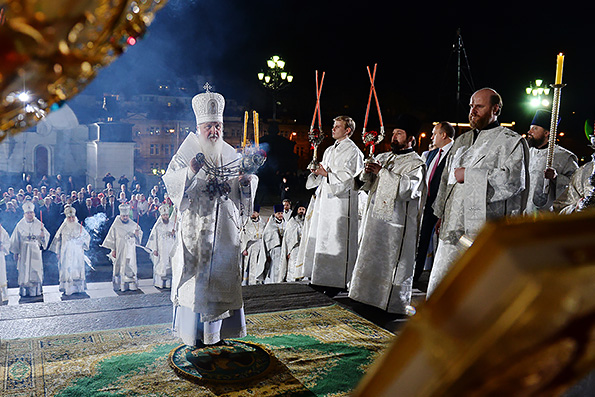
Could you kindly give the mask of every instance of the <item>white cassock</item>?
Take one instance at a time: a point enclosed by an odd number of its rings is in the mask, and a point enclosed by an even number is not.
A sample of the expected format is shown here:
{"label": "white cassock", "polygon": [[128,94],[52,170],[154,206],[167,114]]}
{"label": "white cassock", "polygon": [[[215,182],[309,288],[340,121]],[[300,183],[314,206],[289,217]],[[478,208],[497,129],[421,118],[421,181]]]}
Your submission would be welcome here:
{"label": "white cassock", "polygon": [[290,282],[299,279],[298,275],[302,274],[298,266],[297,259],[304,221],[303,218],[301,219],[296,215],[289,220],[286,224],[283,236],[281,255],[281,269],[285,269],[286,273],[286,281]]}
{"label": "white cassock", "polygon": [[566,189],[574,172],[578,169],[578,160],[575,154],[564,148],[556,145],[554,150],[554,154],[552,166],[557,172],[557,177],[552,181],[548,181],[549,187],[549,192],[552,199],[547,207],[548,199],[548,195],[544,190],[544,182],[545,184],[544,172],[546,164],[548,148],[537,149],[533,147],[529,148],[529,194],[527,202],[527,207],[525,213],[530,214],[539,211],[552,211],[553,200],[557,199]]}
{"label": "white cassock", "polygon": [[594,188],[591,185],[589,179],[593,172],[595,163],[592,161],[583,165],[574,173],[566,190],[558,199],[554,204],[554,208],[562,214],[569,214],[579,210],[580,205],[584,198],[593,193]]}
{"label": "white cassock", "polygon": [[354,269],[349,294],[351,299],[377,307],[392,313],[405,313],[405,308],[410,304],[417,246],[423,208],[427,194],[425,162],[412,149],[403,153],[395,154],[391,152],[379,154],[377,161],[382,167],[377,176],[373,174],[362,172],[360,178],[364,183],[362,189],[369,192],[367,205],[364,216],[357,260]]}
{"label": "white cassock", "polygon": [[68,295],[75,293],[83,293],[86,289],[86,274],[85,263],[87,259],[85,255],[84,251],[89,249],[90,240],[90,236],[86,229],[77,221],[71,222],[65,219],[55,235],[49,248],[53,252],[59,256],[59,290]]}
{"label": "white cassock", "polygon": [[29,223],[23,218],[15,227],[11,236],[10,245],[10,251],[14,254],[18,254],[17,268],[18,272],[18,281],[21,296],[38,296],[42,294],[43,274],[42,249],[46,249],[47,247],[50,234],[40,221],[36,217]]}
{"label": "white cassock", "polygon": [[138,282],[137,269],[136,246],[142,241],[142,231],[137,223],[131,220],[126,223],[122,222],[120,215],[118,215],[109,230],[101,246],[116,252],[116,258],[113,258],[111,254],[108,254],[113,264],[113,286],[115,290],[125,291],[138,289],[137,282]]}
{"label": "white cassock", "polygon": [[10,242],[10,237],[5,229],[0,225],[0,302],[8,301],[8,294],[7,278],[5,256],[9,254]]}
{"label": "white cassock", "polygon": [[285,223],[289,222],[289,221],[291,218],[292,214],[292,210],[290,209],[288,210],[283,210],[283,219]]}
{"label": "white cassock", "polygon": [[284,232],[285,220],[278,221],[273,214],[268,220],[263,233],[262,244],[262,254],[259,259],[259,265],[257,273],[257,280],[262,280],[266,283],[282,283],[285,279],[286,273],[286,269],[281,268],[282,264],[281,255],[281,246]]}
{"label": "white cassock", "polygon": [[[428,298],[462,252],[458,241],[464,235],[471,239],[475,238],[487,220],[524,214],[526,206],[529,184],[528,165],[529,161],[528,148],[525,139],[515,132],[504,127],[496,127],[480,131],[473,144],[474,130],[464,133],[456,139],[448,155],[439,190],[433,206],[435,215],[441,219],[438,247],[430,277],[427,294]],[[464,183],[457,183],[454,173],[458,167],[465,167]]]}
{"label": "white cassock", "polygon": [[172,269],[171,260],[171,256],[175,243],[175,221],[170,218],[168,224],[164,223],[160,216],[155,223],[150,233],[146,246],[151,252],[150,257],[153,263],[153,285],[160,288],[171,288]]}
{"label": "white cassock", "polygon": [[256,278],[259,267],[259,261],[262,250],[262,240],[264,229],[266,225],[260,216],[256,222],[251,218],[245,222],[241,235],[241,253],[246,252],[248,255],[242,255],[242,285],[253,285],[258,283]]}
{"label": "white cassock", "polygon": [[307,189],[317,188],[309,204],[298,255],[298,263],[303,269],[303,276],[311,279],[312,284],[341,288],[346,288],[350,280],[357,253],[358,223],[358,194],[355,184],[355,178],[363,169],[364,155],[351,139],[346,138],[325,150],[321,163],[328,173],[327,177],[310,174],[305,185]]}
{"label": "white cassock", "polygon": [[[244,219],[252,213],[252,205],[258,181],[256,175],[251,175],[251,182],[246,186],[240,185],[238,176],[229,179],[224,183],[229,192],[227,196],[215,192],[224,181],[216,181],[206,173],[204,166],[195,175],[190,168],[190,161],[198,153],[206,153],[196,133],[190,133],[174,156],[163,179],[170,197],[179,211],[176,241],[172,263],[172,300],[174,307],[174,330],[186,345],[215,344],[221,339],[246,336],[246,332],[241,287],[241,271],[240,232]],[[223,142],[220,157],[209,161],[216,161],[218,166],[228,164],[241,157],[229,144]]]}

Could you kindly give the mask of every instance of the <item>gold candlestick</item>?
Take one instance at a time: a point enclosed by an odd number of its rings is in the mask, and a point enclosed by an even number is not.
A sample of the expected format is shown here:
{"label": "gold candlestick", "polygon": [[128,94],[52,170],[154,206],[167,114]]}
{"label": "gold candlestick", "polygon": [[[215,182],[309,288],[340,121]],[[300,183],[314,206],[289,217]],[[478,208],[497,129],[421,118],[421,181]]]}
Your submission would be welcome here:
{"label": "gold candlestick", "polygon": [[318,148],[320,144],[324,139],[324,134],[319,130],[314,128],[309,131],[308,137],[310,143],[311,143],[313,150],[313,159],[310,163],[307,168],[312,171],[318,168],[320,163],[317,159],[317,154]]}
{"label": "gold candlestick", "polygon": [[245,148],[247,144],[247,130],[248,118],[249,116],[248,111],[245,111],[244,117],[243,134],[242,148]]}

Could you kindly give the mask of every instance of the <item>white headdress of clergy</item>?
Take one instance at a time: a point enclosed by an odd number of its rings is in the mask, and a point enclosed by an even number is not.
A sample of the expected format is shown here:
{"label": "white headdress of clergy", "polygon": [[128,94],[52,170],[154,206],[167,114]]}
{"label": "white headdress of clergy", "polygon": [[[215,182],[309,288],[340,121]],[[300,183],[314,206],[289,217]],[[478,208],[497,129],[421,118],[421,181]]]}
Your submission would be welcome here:
{"label": "white headdress of clergy", "polygon": [[210,122],[223,122],[223,113],[225,105],[225,99],[221,94],[208,91],[211,87],[207,82],[204,87],[207,92],[196,95],[192,100],[192,105],[196,118],[197,125]]}
{"label": "white headdress of clergy", "polygon": [[126,203],[121,203],[123,204],[120,204],[118,208],[119,208],[120,215],[130,215],[130,209],[131,209],[130,205]]}
{"label": "white headdress of clergy", "polygon": [[168,214],[169,216],[169,206],[165,204],[164,204],[159,207],[159,211],[160,215]]}
{"label": "white headdress of clergy", "polygon": [[64,215],[67,217],[71,216],[75,216],[76,212],[76,209],[70,205],[66,205],[64,208]]}
{"label": "white headdress of clergy", "polygon": [[23,212],[34,212],[35,208],[35,206],[32,202],[28,201],[24,203],[23,202],[22,208]]}

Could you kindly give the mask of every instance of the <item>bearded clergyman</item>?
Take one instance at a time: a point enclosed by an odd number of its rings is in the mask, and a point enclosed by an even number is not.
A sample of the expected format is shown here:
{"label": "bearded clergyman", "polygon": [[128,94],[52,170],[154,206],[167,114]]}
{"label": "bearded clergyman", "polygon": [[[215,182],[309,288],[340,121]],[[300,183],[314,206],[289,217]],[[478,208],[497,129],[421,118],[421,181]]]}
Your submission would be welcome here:
{"label": "bearded clergyman", "polygon": [[39,296],[43,293],[42,288],[44,273],[42,255],[42,250],[47,248],[49,237],[49,233],[41,221],[35,217],[35,206],[32,202],[28,201],[21,206],[24,212],[22,220],[18,222],[11,236],[10,246],[10,250],[13,254],[17,265],[19,290],[20,296]]}
{"label": "bearded clergyman", "polygon": [[245,221],[241,233],[242,270],[242,285],[252,285],[257,284],[256,275],[259,265],[259,259],[262,252],[262,240],[264,229],[266,224],[262,219],[260,215],[260,206],[255,204],[253,212],[248,221]]}
{"label": "bearded clergyman", "polygon": [[262,254],[259,260],[259,264],[257,280],[261,280],[265,283],[279,283],[285,280],[285,273],[281,268],[281,246],[285,227],[284,210],[283,205],[274,205],[273,209],[274,213],[269,217],[263,233],[262,244]]}
{"label": "bearded clergyman", "polygon": [[191,100],[197,123],[197,132],[189,134],[173,157],[163,178],[169,195],[178,211],[178,226],[172,262],[172,288],[171,295],[174,308],[174,330],[186,345],[198,347],[223,343],[223,339],[244,336],[246,331],[241,285],[240,231],[244,220],[250,214],[258,180],[256,176],[247,174],[237,175],[226,173],[226,169],[240,160],[241,156],[234,148],[223,140],[223,113],[225,102],[223,95],[208,91],[197,95]]}
{"label": "bearded clergyman", "polygon": [[170,205],[163,204],[159,208],[160,217],[155,223],[150,233],[146,246],[150,251],[150,256],[153,263],[153,285],[158,288],[171,288],[171,277],[172,273],[171,256],[175,242],[175,223],[170,218]]}
{"label": "bearded clergyman", "polygon": [[364,214],[358,254],[349,291],[349,297],[356,301],[373,306],[394,314],[406,314],[406,308],[410,305],[416,253],[420,227],[426,195],[426,164],[413,149],[421,124],[415,117],[408,115],[400,115],[396,122],[391,141],[392,151],[380,154],[375,160],[366,162],[364,170],[360,175],[360,180],[365,183],[361,188],[369,194]]}
{"label": "bearded clergyman", "polygon": [[86,289],[86,271],[85,267],[87,259],[85,255],[84,251],[89,249],[90,239],[90,235],[84,227],[79,222],[77,217],[75,208],[67,204],[64,208],[64,214],[66,218],[55,234],[49,249],[56,253],[59,265],[59,290],[66,295],[71,295],[75,293],[83,293]]}
{"label": "bearded clergyman", "polygon": [[488,87],[475,92],[471,97],[469,119],[472,130],[465,133],[458,137],[449,152],[438,192],[433,206],[435,215],[439,218],[437,225],[439,240],[433,268],[430,275],[427,296],[429,297],[446,274],[465,246],[460,240],[464,237],[463,241],[472,241],[487,220],[523,214],[526,207],[529,185],[528,165],[529,157],[526,140],[514,131],[499,125],[498,118],[502,108],[502,99],[497,92]]}
{"label": "bearded clergyman", "polygon": [[303,266],[299,265],[297,260],[306,211],[306,207],[298,201],[292,212],[292,216],[286,224],[283,236],[281,255],[281,269],[280,273],[283,274],[284,281],[290,282],[300,280],[303,276]]}
{"label": "bearded clergyman", "polygon": [[110,253],[108,255],[113,264],[113,275],[112,280],[114,290],[123,292],[129,290],[133,291],[138,289],[138,274],[137,265],[136,246],[140,244],[143,232],[138,224],[130,219],[131,210],[130,205],[124,203],[119,206],[120,215],[117,216],[110,228],[105,239],[101,246],[109,249]]}
{"label": "bearded clergyman", "polygon": [[538,211],[552,211],[553,203],[566,189],[574,172],[578,169],[578,160],[576,155],[563,147],[555,144],[552,167],[546,169],[546,162],[548,153],[550,129],[552,112],[540,109],[536,113],[531,123],[527,136],[530,158],[529,163],[530,185],[526,211],[529,214]]}

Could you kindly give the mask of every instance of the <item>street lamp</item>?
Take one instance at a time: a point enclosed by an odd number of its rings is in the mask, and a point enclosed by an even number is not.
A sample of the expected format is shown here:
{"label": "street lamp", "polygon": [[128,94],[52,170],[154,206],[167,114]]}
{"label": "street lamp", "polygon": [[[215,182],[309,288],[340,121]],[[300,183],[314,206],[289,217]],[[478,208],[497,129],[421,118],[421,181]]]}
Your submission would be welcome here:
{"label": "street lamp", "polygon": [[285,61],[276,55],[270,58],[267,62],[267,69],[262,70],[257,75],[263,86],[270,91],[274,101],[273,114],[273,119],[276,120],[277,92],[278,92],[288,87],[293,80],[293,76],[285,70]]}
{"label": "street lamp", "polygon": [[536,79],[535,81],[530,83],[528,87],[524,88],[529,99],[530,105],[535,108],[540,107],[548,107],[551,105],[551,101],[549,97],[550,89],[548,85],[544,83],[543,79]]}

